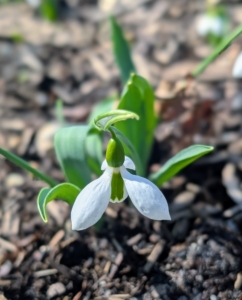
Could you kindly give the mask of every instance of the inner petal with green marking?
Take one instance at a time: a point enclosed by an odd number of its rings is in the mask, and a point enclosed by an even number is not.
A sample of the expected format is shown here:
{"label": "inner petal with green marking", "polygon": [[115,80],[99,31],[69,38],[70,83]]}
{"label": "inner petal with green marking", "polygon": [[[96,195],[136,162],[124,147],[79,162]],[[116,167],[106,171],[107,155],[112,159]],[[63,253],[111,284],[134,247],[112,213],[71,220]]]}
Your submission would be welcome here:
{"label": "inner petal with green marking", "polygon": [[124,182],[118,168],[117,169],[116,171],[114,168],[114,171],[112,175],[111,186],[111,197],[110,201],[113,202],[121,202],[126,199],[128,195],[127,194],[124,184]]}

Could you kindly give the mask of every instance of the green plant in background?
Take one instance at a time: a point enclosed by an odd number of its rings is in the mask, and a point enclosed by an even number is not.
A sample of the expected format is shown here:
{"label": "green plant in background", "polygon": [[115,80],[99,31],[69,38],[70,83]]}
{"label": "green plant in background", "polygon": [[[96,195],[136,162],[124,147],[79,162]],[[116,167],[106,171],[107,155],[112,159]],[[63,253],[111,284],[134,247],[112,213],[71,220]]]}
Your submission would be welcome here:
{"label": "green plant in background", "polygon": [[[94,224],[102,215],[110,199],[114,202],[121,202],[129,195],[137,209],[143,214],[154,219],[170,219],[166,201],[159,189],[162,184],[174,176],[182,169],[204,155],[213,151],[213,147],[202,145],[194,145],[182,150],[161,167],[156,173],[146,174],[147,166],[152,148],[157,118],[154,112],[154,96],[152,88],[144,78],[132,72],[134,68],[132,63],[123,68],[122,60],[126,58],[119,53],[114,51],[115,55],[121,55],[115,59],[120,62],[121,73],[124,78],[129,78],[125,86],[119,101],[117,110],[111,110],[117,97],[112,97],[100,102],[89,118],[89,124],[69,125],[64,122],[61,103],[57,103],[57,115],[63,127],[55,133],[54,144],[56,155],[67,182],[59,183],[40,171],[35,169],[22,159],[6,150],[0,148],[0,153],[15,164],[30,172],[35,176],[44,181],[50,186],[42,189],[38,195],[37,204],[42,219],[47,223],[46,204],[55,199],[60,199],[74,206],[72,213],[73,229],[83,229]],[[211,55],[202,62],[191,75],[195,77],[202,73],[205,68],[225,50],[228,46],[242,31],[242,24],[218,46]],[[113,37],[114,50],[116,43],[122,46],[123,37],[122,30],[112,18],[111,25],[115,27],[117,36]],[[103,157],[103,131],[109,131],[112,135],[106,151],[106,161],[102,163]],[[141,194],[134,190],[147,189],[148,196],[145,203]],[[85,204],[81,199],[85,199],[93,188],[95,195],[90,198],[89,204]],[[125,168],[136,169],[137,176],[129,173]],[[99,194],[104,196],[105,201],[100,199]],[[100,178],[92,181],[93,175]],[[140,176],[147,176],[150,181]],[[159,205],[155,199],[160,199]],[[156,209],[160,215],[155,214]],[[148,198],[152,199],[150,204]],[[133,118],[138,120],[131,120]]]}
{"label": "green plant in background", "polygon": [[224,6],[211,3],[213,1],[207,1],[207,6],[206,13],[200,16],[200,17],[197,24],[197,31],[199,35],[205,38],[206,38],[207,42],[213,46],[215,46],[219,44],[227,33],[229,29],[229,20],[228,15]]}
{"label": "green plant in background", "polygon": [[0,0],[0,5],[3,4],[7,4],[17,2],[22,2],[26,1],[29,5],[38,11],[43,18],[52,22],[56,22],[59,18],[59,0]]}
{"label": "green plant in background", "polygon": [[59,7],[58,0],[41,0],[41,2],[39,8],[40,13],[44,19],[46,19],[53,22],[57,21],[59,17]]}
{"label": "green plant in background", "polygon": [[59,0],[26,0],[27,3],[37,11],[39,12],[43,19],[44,19],[48,20],[52,22],[56,22],[59,18],[59,12],[60,14],[59,7]]}

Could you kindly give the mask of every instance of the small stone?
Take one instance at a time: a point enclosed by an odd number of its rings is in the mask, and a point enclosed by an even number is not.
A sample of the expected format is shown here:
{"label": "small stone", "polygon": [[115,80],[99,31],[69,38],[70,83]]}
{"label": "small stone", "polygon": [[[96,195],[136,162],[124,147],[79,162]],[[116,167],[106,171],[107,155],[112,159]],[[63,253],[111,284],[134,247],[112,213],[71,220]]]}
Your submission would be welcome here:
{"label": "small stone", "polygon": [[62,282],[58,282],[56,283],[55,283],[49,286],[48,290],[47,291],[47,297],[50,299],[55,298],[53,297],[59,296],[65,293],[66,291],[66,289]]}
{"label": "small stone", "polygon": [[155,287],[155,288],[157,292],[160,296],[164,296],[168,294],[170,289],[170,286],[167,284],[158,284],[153,286]]}
{"label": "small stone", "polygon": [[185,239],[188,233],[190,225],[190,223],[189,219],[179,219],[175,224],[172,231],[172,236],[179,240],[181,240]]}
{"label": "small stone", "polygon": [[11,261],[8,260],[6,261],[1,265],[0,272],[0,276],[3,277],[8,275],[12,269],[12,265]]}
{"label": "small stone", "polygon": [[202,298],[202,294],[200,293],[194,297],[193,300],[201,300]]}
{"label": "small stone", "polygon": [[242,92],[240,91],[233,99],[231,107],[232,109],[232,111],[237,112],[241,110],[242,108]]}
{"label": "small stone", "polygon": [[6,179],[6,186],[9,187],[19,187],[23,185],[24,183],[24,177],[21,175],[16,173],[12,173],[8,175]]}

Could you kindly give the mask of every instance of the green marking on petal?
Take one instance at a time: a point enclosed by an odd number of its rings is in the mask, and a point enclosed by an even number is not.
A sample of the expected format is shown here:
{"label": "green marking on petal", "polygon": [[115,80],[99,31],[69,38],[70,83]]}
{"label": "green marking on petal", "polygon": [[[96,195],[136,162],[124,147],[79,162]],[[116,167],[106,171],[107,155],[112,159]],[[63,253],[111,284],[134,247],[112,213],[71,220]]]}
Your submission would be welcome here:
{"label": "green marking on petal", "polygon": [[115,200],[119,201],[122,200],[122,199],[124,195],[124,182],[120,173],[121,172],[116,172],[114,171],[112,175],[111,186],[111,199],[115,201]]}

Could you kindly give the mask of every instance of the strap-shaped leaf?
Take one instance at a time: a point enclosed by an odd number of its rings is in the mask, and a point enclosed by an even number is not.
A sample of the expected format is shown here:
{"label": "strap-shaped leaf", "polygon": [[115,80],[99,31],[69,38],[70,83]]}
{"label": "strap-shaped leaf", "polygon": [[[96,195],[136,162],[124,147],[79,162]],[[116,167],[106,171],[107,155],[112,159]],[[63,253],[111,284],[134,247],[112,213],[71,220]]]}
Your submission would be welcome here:
{"label": "strap-shaped leaf", "polygon": [[114,132],[116,136],[120,139],[124,147],[125,153],[128,157],[132,158],[135,164],[136,168],[136,173],[141,176],[144,176],[145,171],[144,166],[141,162],[138,154],[131,141],[125,136],[116,128],[112,126],[111,128]]}
{"label": "strap-shaped leaf", "polygon": [[113,16],[110,18],[113,49],[113,54],[114,52],[115,59],[120,71],[123,83],[126,83],[129,78],[130,74],[133,72],[135,72],[135,68],[133,63],[132,60],[128,44],[124,37],[121,27],[119,26]]}
{"label": "strap-shaped leaf", "polygon": [[115,123],[115,127],[119,129],[132,143],[145,167],[146,167],[150,154],[151,148],[153,143],[154,135],[154,131],[156,124],[156,118],[154,110],[154,96],[153,91],[148,82],[143,78],[135,74],[132,74],[130,80],[125,87],[119,104],[118,109],[125,109],[133,112],[140,116],[140,120],[137,122],[133,122],[132,125],[130,120],[116,124]]}
{"label": "strap-shaped leaf", "polygon": [[56,133],[54,141],[57,158],[64,173],[68,181],[73,184],[81,188],[82,188],[91,181],[91,174],[85,155],[85,140],[90,129],[90,125],[80,125],[78,126],[73,126],[59,129]]}
{"label": "strap-shaped leaf", "polygon": [[32,173],[33,175],[47,183],[51,186],[54,186],[58,184],[57,182],[47,175],[34,168],[27,162],[21,158],[14,154],[8,151],[1,148],[0,149],[0,154],[2,155],[18,166]]}
{"label": "strap-shaped leaf", "polygon": [[49,202],[53,200],[59,199],[64,201],[71,205],[73,205],[76,198],[80,192],[81,190],[76,186],[72,184],[68,183],[63,183],[51,188],[43,188],[39,193],[37,200],[37,205],[40,215],[44,222],[48,222],[48,219],[46,211],[46,207]]}
{"label": "strap-shaped leaf", "polygon": [[92,128],[89,132],[86,139],[85,144],[87,162],[91,170],[98,176],[102,175],[101,166],[103,160],[102,141],[102,132],[95,128]]}
{"label": "strap-shaped leaf", "polygon": [[207,154],[214,150],[214,148],[210,146],[202,145],[194,145],[189,147],[182,150],[169,160],[162,166],[160,170],[150,176],[150,180],[154,182],[156,185],[160,186],[171,178],[176,174],[182,169],[193,162],[206,154]]}
{"label": "strap-shaped leaf", "polygon": [[134,119],[138,120],[139,118],[139,116],[131,111],[123,110],[113,110],[100,115],[96,117],[94,121],[94,125],[98,128],[105,131],[106,130],[108,130],[110,126],[118,122],[130,119]]}

